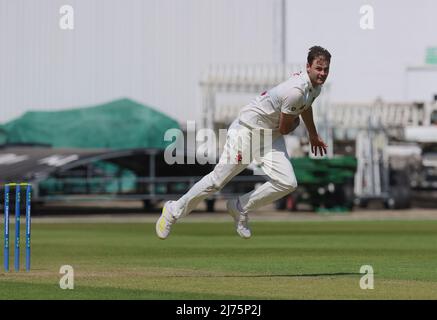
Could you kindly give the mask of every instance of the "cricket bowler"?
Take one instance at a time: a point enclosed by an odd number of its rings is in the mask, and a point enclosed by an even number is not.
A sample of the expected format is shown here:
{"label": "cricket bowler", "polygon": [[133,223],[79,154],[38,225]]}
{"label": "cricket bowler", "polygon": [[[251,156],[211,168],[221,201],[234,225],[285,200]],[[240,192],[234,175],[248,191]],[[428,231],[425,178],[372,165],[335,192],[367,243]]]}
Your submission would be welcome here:
{"label": "cricket bowler", "polygon": [[[301,116],[307,130],[312,153],[316,155],[318,150],[320,155],[325,155],[327,146],[318,134],[315,126],[313,117],[312,104],[320,93],[329,73],[331,54],[325,49],[319,46],[314,46],[309,49],[305,71],[293,74],[290,78],[267,91],[262,93],[240,111],[238,118],[229,127],[225,145],[219,161],[211,172],[199,181],[184,195],[178,201],[168,201],[164,204],[161,215],[156,224],[156,234],[161,239],[165,239],[169,236],[172,225],[195,209],[199,203],[212,194],[220,190],[234,177],[247,167],[253,161],[257,161],[269,179],[263,185],[244,195],[228,200],[227,205],[228,212],[233,218],[238,235],[245,239],[251,238],[251,231],[249,225],[248,213],[254,210],[271,203],[293,192],[298,187],[293,168],[288,156],[283,135],[289,134],[299,125]],[[255,143],[263,140],[267,136],[271,137],[272,144],[266,147],[265,143]],[[262,137],[255,142],[255,137]]]}

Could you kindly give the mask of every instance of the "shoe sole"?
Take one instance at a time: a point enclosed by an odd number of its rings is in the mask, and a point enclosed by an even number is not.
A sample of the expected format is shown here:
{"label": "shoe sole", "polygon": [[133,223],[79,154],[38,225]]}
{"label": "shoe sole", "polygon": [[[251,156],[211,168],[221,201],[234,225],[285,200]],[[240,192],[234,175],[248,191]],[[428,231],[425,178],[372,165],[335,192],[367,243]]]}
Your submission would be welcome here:
{"label": "shoe sole", "polygon": [[165,221],[164,215],[165,211],[165,206],[164,204],[161,215],[156,224],[156,233],[159,239],[164,240],[168,237],[168,235],[164,237],[165,236],[160,235],[160,229],[164,229]]}

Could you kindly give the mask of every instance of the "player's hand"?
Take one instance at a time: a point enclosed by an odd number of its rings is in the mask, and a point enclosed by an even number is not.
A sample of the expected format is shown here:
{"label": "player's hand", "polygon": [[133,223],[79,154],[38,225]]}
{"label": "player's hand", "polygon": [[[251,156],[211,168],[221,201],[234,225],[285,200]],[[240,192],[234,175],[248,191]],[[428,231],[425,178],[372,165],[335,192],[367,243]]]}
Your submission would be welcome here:
{"label": "player's hand", "polygon": [[324,142],[318,135],[314,135],[309,137],[311,146],[311,150],[314,155],[317,156],[317,151],[318,149],[321,156],[322,156],[325,154],[327,154],[327,147],[328,147]]}

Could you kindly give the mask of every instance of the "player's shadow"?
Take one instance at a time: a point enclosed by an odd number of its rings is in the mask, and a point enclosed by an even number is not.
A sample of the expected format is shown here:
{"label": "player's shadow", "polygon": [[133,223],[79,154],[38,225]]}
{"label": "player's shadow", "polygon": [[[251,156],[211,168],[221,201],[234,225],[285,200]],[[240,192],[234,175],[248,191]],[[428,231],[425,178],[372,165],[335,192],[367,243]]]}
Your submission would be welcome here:
{"label": "player's shadow", "polygon": [[322,277],[345,276],[354,276],[358,275],[362,276],[362,273],[354,272],[338,272],[336,273],[318,273],[296,274],[269,274],[237,275],[181,275],[169,276],[172,277],[194,277],[227,278],[265,278],[282,277],[286,278],[287,277]]}
{"label": "player's shadow", "polygon": [[252,275],[232,276],[235,277],[256,277],[260,278],[267,277],[315,277],[336,276],[341,276],[358,275],[362,275],[361,273],[351,272],[340,272],[336,273],[320,273],[300,274],[282,274],[262,275]]}

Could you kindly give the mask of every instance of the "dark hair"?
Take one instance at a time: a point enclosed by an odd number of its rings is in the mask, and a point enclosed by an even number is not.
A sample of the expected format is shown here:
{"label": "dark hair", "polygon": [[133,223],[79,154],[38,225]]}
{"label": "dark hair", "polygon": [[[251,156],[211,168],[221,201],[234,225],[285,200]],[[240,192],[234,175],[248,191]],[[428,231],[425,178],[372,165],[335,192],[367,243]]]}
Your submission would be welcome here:
{"label": "dark hair", "polygon": [[314,60],[315,59],[320,56],[324,57],[330,63],[331,55],[327,50],[320,46],[314,46],[310,48],[308,54],[307,61],[309,65],[313,65],[312,64]]}

